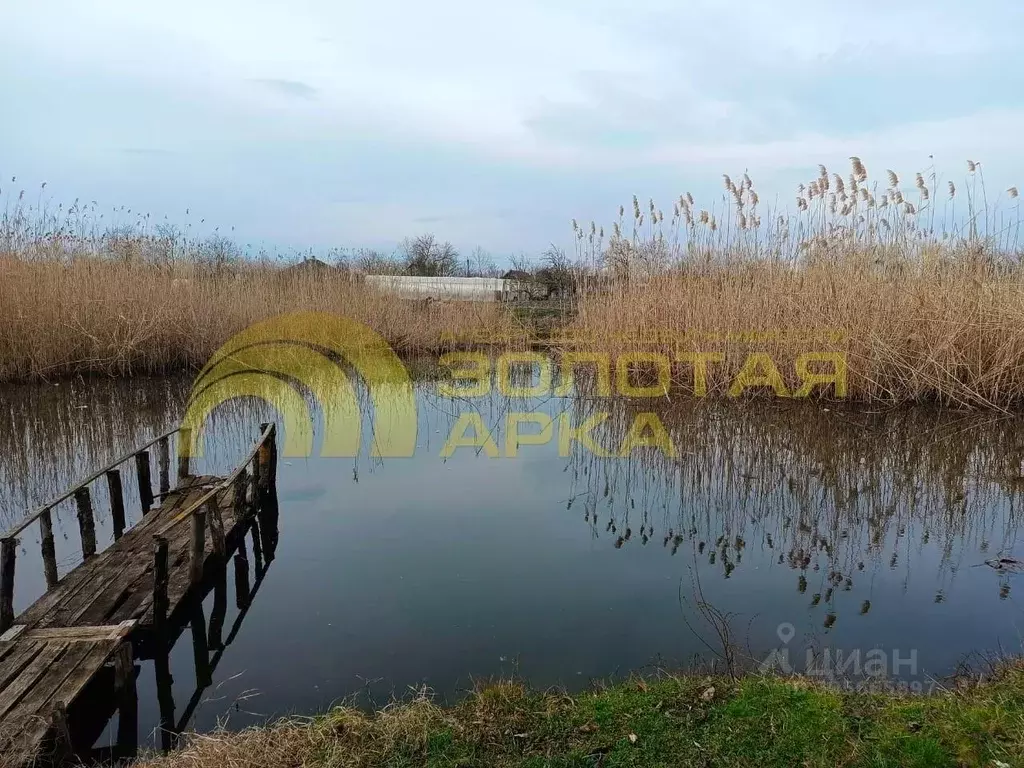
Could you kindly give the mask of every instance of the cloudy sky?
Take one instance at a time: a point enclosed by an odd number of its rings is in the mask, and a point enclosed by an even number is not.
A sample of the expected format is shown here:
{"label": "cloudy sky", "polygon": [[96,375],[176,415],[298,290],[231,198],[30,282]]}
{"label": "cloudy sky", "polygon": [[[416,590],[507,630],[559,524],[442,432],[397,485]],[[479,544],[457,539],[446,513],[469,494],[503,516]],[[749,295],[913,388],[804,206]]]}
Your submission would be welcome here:
{"label": "cloudy sky", "polygon": [[571,243],[570,218],[608,223],[633,194],[665,203],[690,190],[709,206],[721,193],[721,174],[749,171],[763,199],[791,202],[796,183],[814,175],[819,161],[847,173],[849,155],[860,155],[876,180],[888,166],[908,176],[934,162],[942,179],[962,180],[968,158],[981,161],[993,192],[1024,181],[1024,76],[1018,55],[1024,5],[1006,0],[927,0],[834,2],[669,0],[520,0],[503,4],[467,0],[281,1],[8,0],[0,11],[0,195],[45,182],[54,200],[86,199],[148,211],[157,219],[234,228],[240,241],[278,248],[389,246],[407,235],[430,231],[467,251],[477,244],[499,255]]}

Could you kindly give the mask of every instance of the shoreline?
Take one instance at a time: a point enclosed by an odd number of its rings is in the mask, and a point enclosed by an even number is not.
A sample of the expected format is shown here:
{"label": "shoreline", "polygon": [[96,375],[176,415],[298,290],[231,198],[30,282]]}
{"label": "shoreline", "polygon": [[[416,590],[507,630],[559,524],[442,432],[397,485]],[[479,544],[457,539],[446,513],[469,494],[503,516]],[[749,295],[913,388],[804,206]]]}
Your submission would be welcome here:
{"label": "shoreline", "polygon": [[139,759],[134,768],[190,768],[235,765],[269,768],[302,765],[308,768],[390,766],[482,766],[497,768],[556,766],[753,766],[766,768],[798,766],[1013,766],[1024,757],[1024,660],[1003,662],[989,677],[960,677],[927,694],[852,691],[798,677],[673,675],[629,680],[573,695],[558,691],[535,691],[515,681],[498,681],[478,687],[456,705],[439,707],[426,693],[389,705],[371,715],[344,705],[312,718],[294,718],[240,731],[187,736],[179,752]]}

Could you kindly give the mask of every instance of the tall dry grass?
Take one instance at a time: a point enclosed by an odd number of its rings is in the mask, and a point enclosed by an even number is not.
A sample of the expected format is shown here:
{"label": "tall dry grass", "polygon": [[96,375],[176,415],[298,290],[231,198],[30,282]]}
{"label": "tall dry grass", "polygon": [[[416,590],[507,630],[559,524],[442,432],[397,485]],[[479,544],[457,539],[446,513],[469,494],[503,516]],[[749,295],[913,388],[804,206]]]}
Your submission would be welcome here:
{"label": "tall dry grass", "polygon": [[[699,210],[690,194],[679,197],[668,222],[652,201],[645,211],[634,197],[631,227],[622,208],[609,237],[592,223],[589,231],[575,224],[578,259],[606,276],[580,298],[571,332],[612,355],[641,351],[722,353],[725,361],[708,366],[708,393],[725,393],[750,351],[770,353],[792,392],[795,356],[809,351],[845,352],[848,365],[848,396],[858,400],[899,402],[935,400],[964,405],[1003,406],[1024,402],[1024,272],[1019,245],[1020,220],[1017,189],[1011,187],[989,206],[979,163],[969,162],[966,182],[942,182],[934,172],[916,175],[909,189],[892,170],[874,184],[860,158],[852,158],[848,180],[821,167],[815,178],[799,187],[795,213],[772,211],[762,204],[748,176],[736,183],[726,175],[723,195],[716,206]],[[673,371],[677,386],[692,386],[692,370],[683,364]]]}
{"label": "tall dry grass", "polygon": [[258,321],[286,312],[317,311],[336,313],[365,323],[383,335],[400,353],[440,349],[448,338],[464,338],[481,329],[492,329],[497,337],[516,333],[507,314],[495,304],[408,301],[381,294],[346,277],[317,274],[291,275],[276,268],[254,265],[217,268],[201,264],[179,264],[169,267],[88,257],[66,263],[54,260],[27,260],[8,255],[0,256],[0,380],[47,378],[83,372],[131,375],[200,367],[233,334]]}

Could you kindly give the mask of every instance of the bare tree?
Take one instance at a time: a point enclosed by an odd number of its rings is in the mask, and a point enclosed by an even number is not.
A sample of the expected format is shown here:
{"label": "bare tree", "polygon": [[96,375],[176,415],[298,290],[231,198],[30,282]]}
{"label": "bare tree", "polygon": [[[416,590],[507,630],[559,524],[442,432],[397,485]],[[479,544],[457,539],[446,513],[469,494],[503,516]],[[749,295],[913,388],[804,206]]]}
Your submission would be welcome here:
{"label": "bare tree", "polygon": [[403,240],[402,248],[405,258],[405,269],[408,275],[423,276],[450,276],[457,273],[459,265],[459,255],[457,250],[450,242],[438,243],[433,234],[425,234],[412,239]]}
{"label": "bare tree", "polygon": [[489,277],[498,277],[501,273],[490,253],[481,247],[477,246],[472,252],[470,262],[470,269],[466,271],[473,273],[466,276]]}

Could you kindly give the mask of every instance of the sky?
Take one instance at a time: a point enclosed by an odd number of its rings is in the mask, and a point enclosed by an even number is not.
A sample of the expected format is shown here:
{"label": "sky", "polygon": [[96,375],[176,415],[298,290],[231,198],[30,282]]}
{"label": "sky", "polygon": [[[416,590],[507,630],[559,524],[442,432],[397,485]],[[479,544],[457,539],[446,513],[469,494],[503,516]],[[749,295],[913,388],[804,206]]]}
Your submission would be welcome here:
{"label": "sky", "polygon": [[1024,73],[1018,60],[1024,5],[1003,0],[832,3],[684,0],[520,0],[503,4],[463,0],[345,2],[321,0],[174,0],[8,0],[0,10],[0,202],[22,188],[55,201],[96,200],[105,208],[122,205],[177,224],[233,232],[240,243],[276,249],[392,247],[404,237],[431,232],[467,253],[477,245],[498,256],[540,253],[549,243],[572,246],[571,218],[608,225],[635,195],[665,207],[688,190],[707,208],[723,195],[721,175],[750,173],[762,199],[794,204],[796,184],[814,177],[820,162],[847,175],[850,155],[860,156],[876,181],[891,167],[907,178],[934,165],[940,178],[962,182],[968,158],[980,162],[993,195],[1024,181]]}

